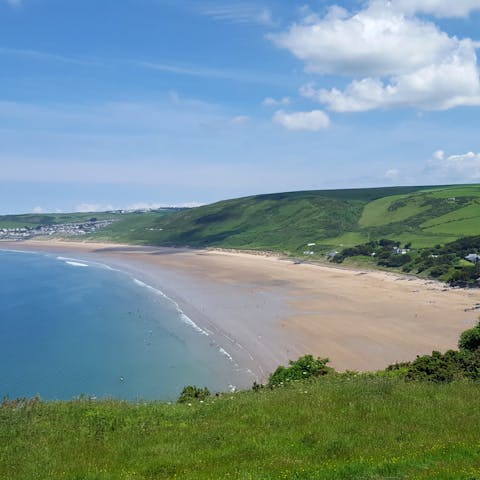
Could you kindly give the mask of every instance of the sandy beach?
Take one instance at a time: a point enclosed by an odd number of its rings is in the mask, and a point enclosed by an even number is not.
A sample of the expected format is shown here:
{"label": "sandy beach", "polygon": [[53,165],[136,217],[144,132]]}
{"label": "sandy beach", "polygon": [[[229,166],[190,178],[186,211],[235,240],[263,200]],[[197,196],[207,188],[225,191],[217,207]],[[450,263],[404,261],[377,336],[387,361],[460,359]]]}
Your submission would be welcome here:
{"label": "sandy beach", "polygon": [[394,362],[410,360],[418,355],[456,347],[459,334],[477,323],[480,310],[475,309],[480,302],[480,291],[448,288],[440,283],[378,271],[367,271],[297,263],[275,257],[223,251],[195,250],[92,243],[54,241],[1,242],[0,248],[44,251],[102,263],[121,269],[144,282],[161,290],[178,303],[184,312],[199,325],[212,333],[217,343],[230,353],[238,364],[251,370],[263,382],[278,365],[307,353],[330,358],[332,366],[340,370],[373,370],[383,368]]}

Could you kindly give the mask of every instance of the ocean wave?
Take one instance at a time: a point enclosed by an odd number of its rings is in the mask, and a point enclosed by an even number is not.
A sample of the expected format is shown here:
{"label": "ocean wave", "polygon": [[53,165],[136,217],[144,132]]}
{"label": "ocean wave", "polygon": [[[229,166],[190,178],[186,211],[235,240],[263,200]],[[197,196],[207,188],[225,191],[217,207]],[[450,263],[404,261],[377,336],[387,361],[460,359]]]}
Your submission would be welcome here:
{"label": "ocean wave", "polygon": [[221,347],[218,348],[219,352],[225,356],[233,363],[233,359],[231,355],[224,349]]}
{"label": "ocean wave", "polygon": [[[89,261],[89,264],[84,264],[81,266],[93,266],[99,268],[101,268],[112,271],[120,271],[108,265],[102,263]],[[81,264],[84,262],[83,261],[75,258],[59,256],[55,256],[57,260],[63,261],[68,264]],[[79,266],[81,265],[77,265],[75,266]]]}
{"label": "ocean wave", "polygon": [[195,322],[182,311],[177,302],[176,302],[165,294],[162,291],[135,278],[133,278],[134,283],[143,288],[145,288],[166,299],[172,303],[175,307],[177,311],[180,315],[182,322],[191,327],[199,333],[206,336],[211,335],[207,331],[198,326]]}
{"label": "ocean wave", "polygon": [[77,267],[89,267],[89,265],[75,261],[65,261],[66,264]]}

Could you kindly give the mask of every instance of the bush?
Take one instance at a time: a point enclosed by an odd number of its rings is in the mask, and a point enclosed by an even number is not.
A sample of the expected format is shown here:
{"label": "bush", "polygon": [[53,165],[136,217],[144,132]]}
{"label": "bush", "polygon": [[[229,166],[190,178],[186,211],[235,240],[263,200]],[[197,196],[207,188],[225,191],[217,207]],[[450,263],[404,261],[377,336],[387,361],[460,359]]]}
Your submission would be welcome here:
{"label": "bush", "polygon": [[184,403],[196,400],[204,400],[211,395],[211,394],[207,387],[202,389],[192,385],[184,387],[177,401],[179,403]]}
{"label": "bush", "polygon": [[461,352],[450,350],[443,354],[435,350],[431,355],[418,356],[411,364],[406,375],[407,380],[424,380],[439,383],[449,382],[463,377],[463,361]]}
{"label": "bush", "polygon": [[461,335],[459,341],[459,348],[462,350],[474,351],[480,348],[480,321],[475,328],[464,331]]}
{"label": "bush", "polygon": [[462,287],[475,286],[478,275],[477,271],[475,267],[465,266],[454,272],[449,281],[450,285]]}
{"label": "bush", "polygon": [[399,267],[403,266],[408,263],[412,260],[409,254],[392,254],[387,257],[380,260],[378,263],[380,266],[395,267]]}
{"label": "bush", "polygon": [[270,375],[269,380],[267,385],[271,387],[297,380],[303,380],[307,378],[325,375],[334,371],[331,367],[325,366],[329,361],[328,357],[324,359],[320,358],[314,359],[313,355],[305,355],[297,360],[289,362],[289,367],[279,366],[274,373]]}

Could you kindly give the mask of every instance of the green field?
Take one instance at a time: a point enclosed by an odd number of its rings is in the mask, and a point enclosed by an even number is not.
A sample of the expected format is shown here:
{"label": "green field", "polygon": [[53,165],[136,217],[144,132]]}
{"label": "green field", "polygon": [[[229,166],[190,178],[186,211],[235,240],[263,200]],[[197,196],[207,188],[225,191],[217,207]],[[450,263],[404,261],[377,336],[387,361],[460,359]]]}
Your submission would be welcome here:
{"label": "green field", "polygon": [[279,251],[287,254],[301,255],[309,243],[316,243],[314,250],[318,257],[329,251],[384,238],[411,244],[416,248],[432,247],[437,244],[444,244],[465,236],[480,235],[480,185],[454,185],[456,186],[403,187],[295,192],[261,195],[230,200],[190,209],[168,209],[148,213],[58,214],[7,216],[0,217],[0,228],[27,225],[34,227],[43,223],[57,223],[88,220],[93,216],[99,219],[112,217],[118,221],[87,238],[95,240],[170,246],[215,247]]}
{"label": "green field", "polygon": [[480,185],[419,187],[294,192],[256,196],[224,201],[164,216],[145,214],[119,222],[94,235],[99,239],[158,245],[202,247],[216,247],[278,251],[295,255],[301,254],[309,243],[316,243],[315,252],[321,254],[327,251],[355,245],[382,238],[411,242],[414,247],[421,248],[449,242],[463,236],[480,235]]}
{"label": "green field", "polygon": [[90,219],[94,218],[101,220],[120,218],[120,214],[114,213],[103,212],[101,213],[65,213],[53,214],[53,213],[10,215],[6,215],[0,216],[0,228],[18,228],[27,227],[34,228],[38,226],[89,221]]}
{"label": "green field", "polygon": [[75,401],[0,408],[0,478],[7,480],[57,479],[81,480],[158,479],[332,479],[427,479],[472,480],[480,478],[480,411],[476,402],[479,392],[478,382],[438,384],[364,375],[357,377],[324,377],[279,388],[211,397],[203,403],[182,404],[142,403],[134,404],[115,401]]}

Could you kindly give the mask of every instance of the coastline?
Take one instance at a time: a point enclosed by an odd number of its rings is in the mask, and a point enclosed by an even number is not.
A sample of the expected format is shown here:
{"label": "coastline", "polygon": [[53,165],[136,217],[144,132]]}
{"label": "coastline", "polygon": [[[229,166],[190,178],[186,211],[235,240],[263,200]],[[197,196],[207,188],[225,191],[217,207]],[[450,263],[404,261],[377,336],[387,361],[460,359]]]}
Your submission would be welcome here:
{"label": "coastline", "polygon": [[397,361],[412,360],[417,355],[455,348],[460,332],[476,324],[478,315],[475,306],[480,303],[480,291],[452,289],[440,283],[381,271],[361,270],[310,264],[295,264],[278,256],[217,250],[199,250],[136,246],[109,243],[72,242],[48,239],[17,242],[0,242],[0,248],[55,253],[100,263],[122,270],[141,281],[158,289],[178,304],[182,311],[199,326],[212,334],[216,343],[241,367],[251,371],[259,381],[265,381],[276,367],[307,353],[330,358],[332,366],[340,370],[377,370]]}

